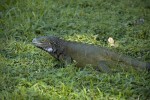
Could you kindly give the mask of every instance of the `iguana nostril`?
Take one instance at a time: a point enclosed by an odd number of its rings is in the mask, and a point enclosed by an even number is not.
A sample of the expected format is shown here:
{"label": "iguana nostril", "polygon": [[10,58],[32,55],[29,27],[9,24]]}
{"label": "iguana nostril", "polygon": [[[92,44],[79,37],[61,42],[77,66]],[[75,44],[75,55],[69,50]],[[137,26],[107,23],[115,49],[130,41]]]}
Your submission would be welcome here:
{"label": "iguana nostril", "polygon": [[32,43],[37,43],[37,39],[35,37],[32,41]]}

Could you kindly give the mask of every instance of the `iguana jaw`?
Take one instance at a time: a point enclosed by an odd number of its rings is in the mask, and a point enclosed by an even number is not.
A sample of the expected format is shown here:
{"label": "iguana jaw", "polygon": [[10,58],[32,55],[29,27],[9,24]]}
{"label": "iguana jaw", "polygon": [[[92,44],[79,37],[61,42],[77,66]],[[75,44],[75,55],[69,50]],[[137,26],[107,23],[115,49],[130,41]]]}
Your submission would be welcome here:
{"label": "iguana jaw", "polygon": [[32,42],[35,46],[44,50],[48,52],[52,52],[53,51],[51,43],[47,41],[46,37],[42,37],[38,38],[34,38],[32,41]]}

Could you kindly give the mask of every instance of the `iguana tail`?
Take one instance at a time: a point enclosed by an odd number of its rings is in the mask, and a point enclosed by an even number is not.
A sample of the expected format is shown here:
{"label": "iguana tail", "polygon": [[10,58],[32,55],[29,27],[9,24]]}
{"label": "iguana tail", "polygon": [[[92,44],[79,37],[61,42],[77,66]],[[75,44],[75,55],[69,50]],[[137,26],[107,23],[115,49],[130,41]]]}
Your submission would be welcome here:
{"label": "iguana tail", "polygon": [[110,52],[109,50],[109,54],[111,57],[111,59],[121,62],[123,62],[128,65],[130,65],[136,68],[145,69],[149,70],[150,72],[150,63],[146,62],[143,62],[136,59],[134,59],[128,56],[122,54],[118,54],[114,52]]}

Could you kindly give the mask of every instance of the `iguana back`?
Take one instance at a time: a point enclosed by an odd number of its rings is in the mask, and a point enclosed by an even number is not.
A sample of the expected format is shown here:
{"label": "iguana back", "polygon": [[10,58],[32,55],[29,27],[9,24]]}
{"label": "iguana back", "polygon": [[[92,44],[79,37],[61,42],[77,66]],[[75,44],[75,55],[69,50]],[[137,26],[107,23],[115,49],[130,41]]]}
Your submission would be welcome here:
{"label": "iguana back", "polygon": [[148,69],[150,65],[147,65],[149,64],[141,61],[139,61],[137,60],[125,55],[121,54],[119,54],[106,48],[98,46],[87,44],[80,43],[74,42],[69,42],[71,41],[67,42],[66,43],[66,49],[68,50],[66,50],[68,54],[72,56],[72,58],[76,58],[77,62],[83,63],[87,63],[85,64],[91,63],[93,65],[98,64],[99,61],[116,61],[116,63],[119,62],[124,62],[124,63],[135,67],[144,68],[148,67]]}

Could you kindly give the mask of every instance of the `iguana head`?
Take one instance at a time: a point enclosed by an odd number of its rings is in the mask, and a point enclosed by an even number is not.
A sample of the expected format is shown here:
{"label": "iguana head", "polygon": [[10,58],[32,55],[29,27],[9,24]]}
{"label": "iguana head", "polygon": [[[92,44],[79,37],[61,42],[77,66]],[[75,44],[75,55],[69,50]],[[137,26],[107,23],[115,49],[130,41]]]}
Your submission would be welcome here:
{"label": "iguana head", "polygon": [[57,43],[59,39],[58,37],[50,36],[41,36],[43,37],[38,37],[33,39],[32,42],[35,46],[44,50],[50,53],[55,51],[55,46]]}

